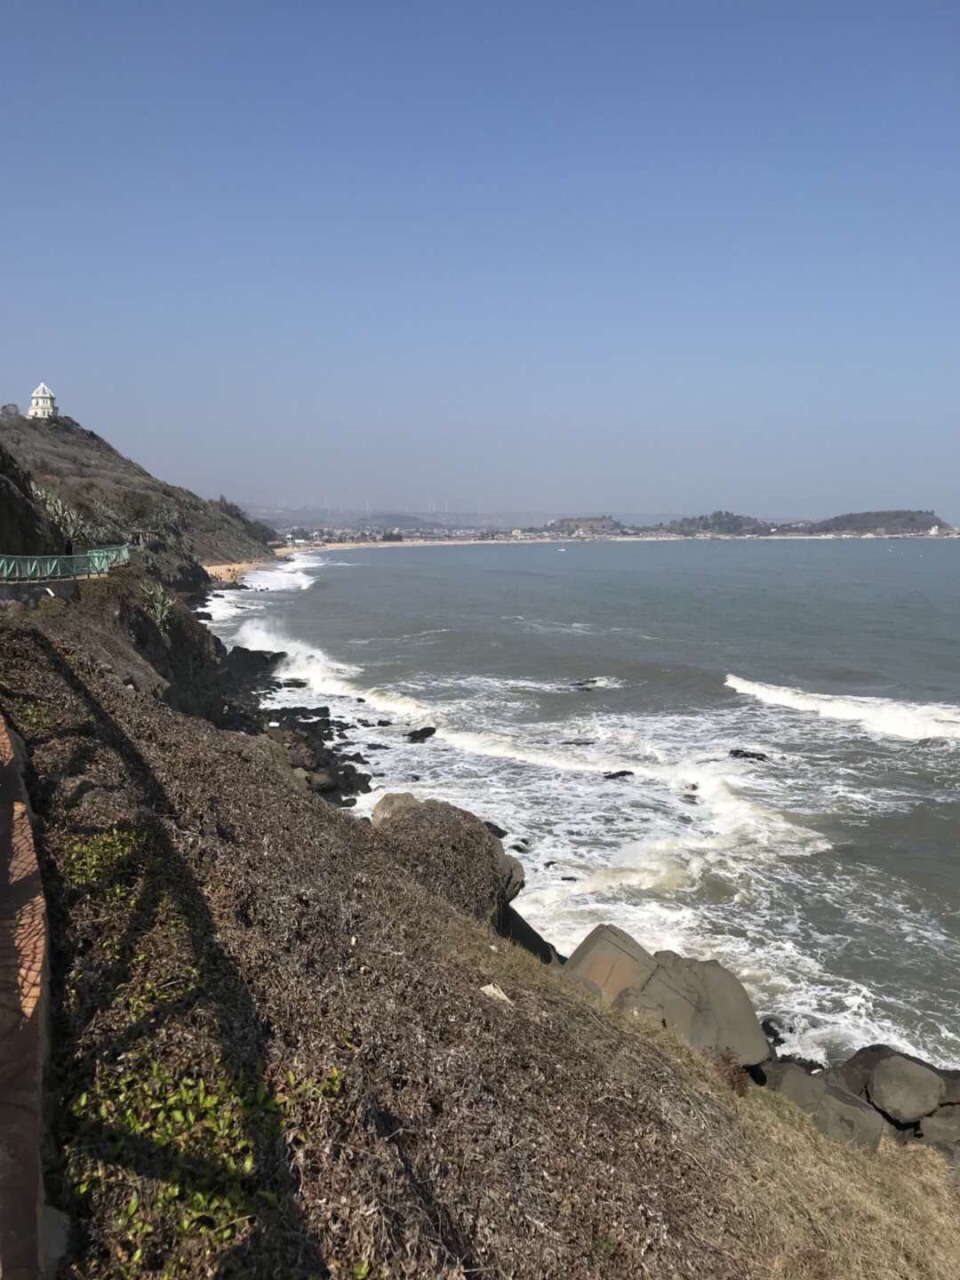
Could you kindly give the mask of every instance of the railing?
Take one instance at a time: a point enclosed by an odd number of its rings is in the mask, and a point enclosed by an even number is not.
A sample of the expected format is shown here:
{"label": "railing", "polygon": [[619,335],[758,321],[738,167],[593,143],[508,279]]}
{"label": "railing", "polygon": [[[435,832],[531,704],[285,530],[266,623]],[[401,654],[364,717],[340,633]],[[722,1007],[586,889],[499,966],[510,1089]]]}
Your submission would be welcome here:
{"label": "railing", "polygon": [[131,549],[126,544],[95,549],[76,555],[32,556],[0,556],[0,582],[42,581],[65,579],[104,574],[117,565],[129,562]]}

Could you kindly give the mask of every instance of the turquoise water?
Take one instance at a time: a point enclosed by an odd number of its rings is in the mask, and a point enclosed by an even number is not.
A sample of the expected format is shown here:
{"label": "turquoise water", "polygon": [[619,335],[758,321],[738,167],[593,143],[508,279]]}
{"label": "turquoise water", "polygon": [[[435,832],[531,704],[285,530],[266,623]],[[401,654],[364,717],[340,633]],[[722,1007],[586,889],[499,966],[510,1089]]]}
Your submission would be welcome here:
{"label": "turquoise water", "polygon": [[[833,1056],[877,1038],[945,1062],[960,1062],[960,673],[960,541],[663,542],[371,549],[310,555],[250,579],[255,589],[214,600],[216,627],[226,639],[289,652],[285,673],[308,679],[309,690],[290,691],[287,701],[311,699],[390,726],[358,728],[351,739],[370,759],[379,786],[449,799],[507,827],[527,869],[528,885],[519,904],[532,923],[562,948],[572,947],[598,920],[619,923],[645,944],[721,959],[741,974],[761,1008],[792,1020],[794,1047]],[[421,747],[408,744],[402,733],[418,724],[436,724],[439,734]],[[766,761],[732,759],[736,747],[765,753]]]}

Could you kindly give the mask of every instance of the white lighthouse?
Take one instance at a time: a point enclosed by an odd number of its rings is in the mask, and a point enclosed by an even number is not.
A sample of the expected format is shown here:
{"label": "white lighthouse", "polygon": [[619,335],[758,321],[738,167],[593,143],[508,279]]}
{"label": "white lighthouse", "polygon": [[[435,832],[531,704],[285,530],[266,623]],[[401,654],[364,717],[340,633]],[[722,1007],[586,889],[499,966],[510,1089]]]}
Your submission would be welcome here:
{"label": "white lighthouse", "polygon": [[29,418],[47,419],[57,415],[54,393],[45,383],[41,382],[37,388],[33,391],[29,408],[26,415]]}

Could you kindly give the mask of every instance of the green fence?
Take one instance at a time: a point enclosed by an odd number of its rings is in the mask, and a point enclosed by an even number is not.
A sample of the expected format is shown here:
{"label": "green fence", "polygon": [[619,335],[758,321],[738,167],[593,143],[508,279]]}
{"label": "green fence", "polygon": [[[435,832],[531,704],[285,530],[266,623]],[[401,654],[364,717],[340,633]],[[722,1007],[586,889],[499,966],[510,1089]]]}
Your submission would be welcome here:
{"label": "green fence", "polygon": [[33,582],[74,578],[107,573],[114,566],[129,562],[130,550],[128,544],[95,549],[75,555],[35,556],[0,556],[0,582]]}

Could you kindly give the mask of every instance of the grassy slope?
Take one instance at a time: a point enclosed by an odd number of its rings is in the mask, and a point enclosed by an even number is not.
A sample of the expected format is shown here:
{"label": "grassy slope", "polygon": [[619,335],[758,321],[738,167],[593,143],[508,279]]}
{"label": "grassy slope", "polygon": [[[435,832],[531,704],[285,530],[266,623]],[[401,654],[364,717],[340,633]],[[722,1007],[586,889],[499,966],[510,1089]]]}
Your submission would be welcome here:
{"label": "grassy slope", "polygon": [[126,538],[134,530],[147,530],[181,552],[205,563],[221,563],[254,559],[267,553],[266,531],[232,505],[203,499],[187,490],[165,484],[125,457],[97,435],[68,419],[30,420],[22,417],[3,420],[0,440],[40,486],[53,491],[103,529],[108,538]]}
{"label": "grassy slope", "polygon": [[[569,989],[564,980],[449,906],[450,887],[418,885],[371,828],[297,788],[268,739],[223,732],[123,686],[120,670],[144,665],[97,597],[88,608],[54,605],[17,623],[0,623],[0,707],[28,742],[41,853],[55,930],[52,1098],[57,1099],[52,1195],[81,1224],[68,1276],[501,1277],[705,1277],[717,1280],[954,1280],[960,1272],[955,1200],[939,1157],[918,1147],[863,1156],[822,1138],[786,1101],[756,1090],[740,1098],[721,1073],[653,1030],[620,1024]],[[490,1001],[479,990],[493,980],[513,1005]]]}

